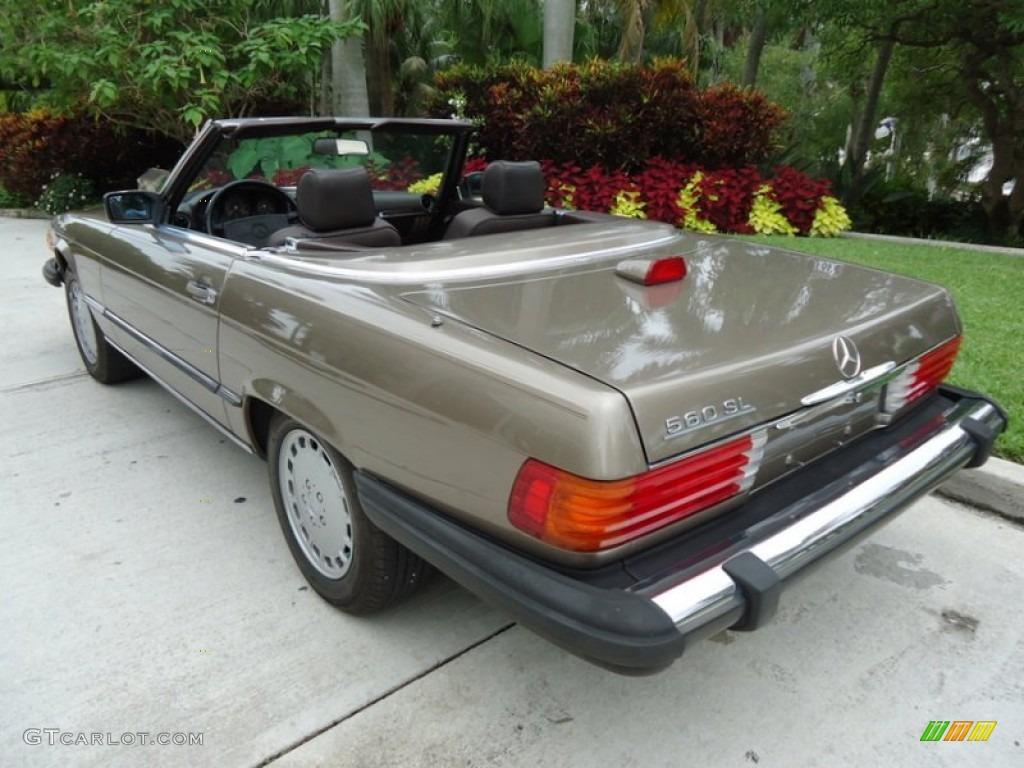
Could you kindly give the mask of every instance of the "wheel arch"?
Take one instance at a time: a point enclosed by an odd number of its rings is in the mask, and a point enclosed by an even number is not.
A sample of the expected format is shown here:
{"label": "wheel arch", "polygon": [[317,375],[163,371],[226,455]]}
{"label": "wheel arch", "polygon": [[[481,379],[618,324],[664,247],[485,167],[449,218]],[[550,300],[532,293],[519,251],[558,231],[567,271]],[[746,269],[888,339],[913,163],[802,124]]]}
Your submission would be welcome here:
{"label": "wheel arch", "polygon": [[290,418],[314,432],[351,462],[349,447],[343,439],[337,424],[309,399],[289,388],[268,380],[259,380],[252,383],[252,393],[245,398],[244,407],[245,421],[251,444],[258,456],[264,459],[268,457],[270,426],[273,418],[277,413]]}

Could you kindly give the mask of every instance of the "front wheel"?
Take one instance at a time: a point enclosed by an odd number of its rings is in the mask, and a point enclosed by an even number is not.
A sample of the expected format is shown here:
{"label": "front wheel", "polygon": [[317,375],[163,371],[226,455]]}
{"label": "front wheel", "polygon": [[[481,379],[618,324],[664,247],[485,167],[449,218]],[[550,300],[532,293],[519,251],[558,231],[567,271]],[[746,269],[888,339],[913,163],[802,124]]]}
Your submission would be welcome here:
{"label": "front wheel", "polygon": [[139,376],[141,371],[108,342],[102,331],[96,323],[84,293],[74,273],[69,268],[64,275],[65,293],[69,316],[77,348],[88,373],[95,379],[105,384],[111,384]]}
{"label": "front wheel", "polygon": [[358,501],[351,464],[334,449],[296,421],[279,415],[271,422],[268,461],[270,480],[279,521],[295,561],[308,582],[321,597],[350,613],[370,613],[381,609],[414,589],[426,573],[426,563],[379,530],[365,515]]}

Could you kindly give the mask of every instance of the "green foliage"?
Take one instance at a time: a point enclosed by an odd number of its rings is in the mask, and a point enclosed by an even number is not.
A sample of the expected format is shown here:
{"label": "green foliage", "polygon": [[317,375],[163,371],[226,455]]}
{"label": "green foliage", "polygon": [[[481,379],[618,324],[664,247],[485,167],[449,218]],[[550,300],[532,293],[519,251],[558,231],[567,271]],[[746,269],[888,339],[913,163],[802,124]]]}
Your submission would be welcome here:
{"label": "green foliage", "polygon": [[23,82],[49,86],[43,98],[58,109],[84,104],[90,111],[120,123],[159,130],[185,138],[207,117],[248,114],[265,101],[294,100],[298,94],[314,92],[322,56],[335,39],[357,32],[359,23],[335,24],[317,14],[273,15],[280,3],[252,3],[247,0],[174,0],[156,5],[150,0],[104,0],[76,6],[50,2],[12,10],[0,24],[0,68]]}
{"label": "green foliage", "polygon": [[280,169],[294,169],[310,164],[313,157],[313,143],[308,137],[298,136],[284,136],[249,140],[242,143],[227,159],[227,168],[236,179],[246,178],[259,168],[261,175],[269,178]]}
{"label": "green foliage", "polygon": [[240,143],[227,159],[226,168],[236,180],[256,175],[272,179],[278,172],[313,167],[340,169],[364,164],[368,161],[379,169],[385,169],[390,161],[378,153],[373,153],[368,157],[357,155],[342,156],[318,154],[314,152],[314,142],[318,135],[290,136],[248,139]]}
{"label": "green foliage", "polygon": [[469,65],[486,65],[514,60],[534,65],[541,64],[543,34],[542,29],[543,10],[540,0],[437,0],[435,17],[442,20],[458,60]]}
{"label": "green foliage", "polygon": [[28,199],[10,192],[0,184],[0,208],[22,208],[28,206]]}
{"label": "green foliage", "polygon": [[557,162],[574,162],[584,165],[613,165],[628,170],[642,167],[651,157],[662,156],[715,168],[758,163],[776,148],[775,135],[784,118],[784,111],[758,94],[743,92],[731,86],[697,90],[681,60],[660,60],[649,67],[593,60],[578,66],[561,64],[544,71],[519,63],[487,68],[461,67],[439,74],[437,114],[447,114],[451,103],[458,103],[465,114],[480,123],[479,141],[484,153],[495,159],[547,158]]}
{"label": "green foliage", "polygon": [[53,215],[84,208],[98,200],[96,193],[91,181],[78,174],[72,175],[57,175],[45,185],[35,207]]}
{"label": "green foliage", "polygon": [[[851,117],[852,106],[847,89],[823,64],[818,53],[811,49],[794,49],[787,40],[765,46],[756,87],[770,101],[784,106],[789,115],[779,132],[779,139],[786,151],[773,160],[820,173],[822,164],[835,157],[838,149],[842,146],[846,129]],[[728,81],[739,82],[742,75],[748,39],[744,37],[722,55],[722,73]]]}
{"label": "green foliage", "polygon": [[850,214],[858,231],[886,234],[895,234],[915,237],[989,242],[993,240],[983,207],[977,199],[957,199],[944,196],[931,198],[927,191],[911,181],[898,179],[891,181],[879,180],[861,195],[850,207]]}

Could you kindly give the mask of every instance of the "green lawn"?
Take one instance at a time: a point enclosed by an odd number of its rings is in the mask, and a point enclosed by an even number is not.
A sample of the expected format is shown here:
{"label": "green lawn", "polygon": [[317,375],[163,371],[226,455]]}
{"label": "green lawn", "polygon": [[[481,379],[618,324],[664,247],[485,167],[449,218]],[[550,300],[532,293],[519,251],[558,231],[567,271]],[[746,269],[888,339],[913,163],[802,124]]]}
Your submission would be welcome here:
{"label": "green lawn", "polygon": [[1024,257],[926,245],[899,244],[870,240],[838,238],[831,239],[760,236],[744,239],[898,272],[947,286],[955,298],[964,326],[964,344],[950,379],[952,383],[991,395],[1010,413],[1012,423],[996,445],[996,455],[1024,464],[1024,294]]}

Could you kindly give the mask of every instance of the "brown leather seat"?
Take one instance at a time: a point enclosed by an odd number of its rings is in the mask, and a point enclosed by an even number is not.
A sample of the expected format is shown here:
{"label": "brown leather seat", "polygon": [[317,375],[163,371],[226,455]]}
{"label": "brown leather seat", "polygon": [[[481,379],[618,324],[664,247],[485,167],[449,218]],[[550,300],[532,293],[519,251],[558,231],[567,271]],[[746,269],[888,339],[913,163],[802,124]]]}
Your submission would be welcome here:
{"label": "brown leather seat", "polygon": [[553,226],[557,221],[553,210],[544,211],[545,184],[539,163],[532,161],[515,162],[505,161],[496,161],[488,165],[483,174],[482,189],[484,207],[464,211],[456,215],[449,224],[444,236],[446,240],[478,235],[534,229]]}
{"label": "brown leather seat", "polygon": [[311,247],[332,249],[401,246],[401,236],[394,227],[377,216],[370,179],[366,170],[361,167],[340,170],[326,169],[311,169],[300,178],[297,186],[296,203],[301,224],[287,227],[274,232],[268,240],[269,246],[282,245],[287,238],[306,240]]}

